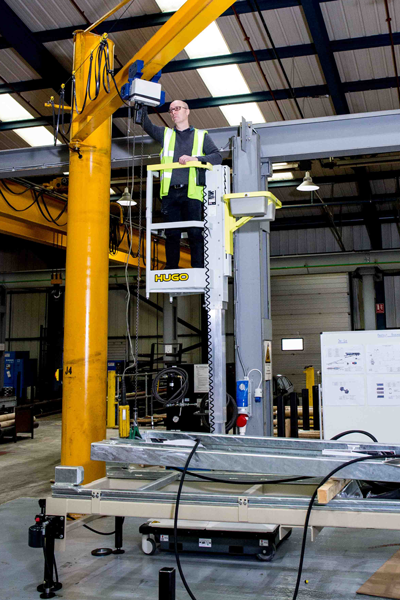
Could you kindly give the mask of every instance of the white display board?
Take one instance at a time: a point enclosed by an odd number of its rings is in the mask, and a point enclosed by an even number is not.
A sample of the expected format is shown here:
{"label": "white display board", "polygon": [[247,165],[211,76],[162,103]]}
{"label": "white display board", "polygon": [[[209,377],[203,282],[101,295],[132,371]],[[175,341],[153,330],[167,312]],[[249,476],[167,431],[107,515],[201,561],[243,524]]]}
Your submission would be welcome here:
{"label": "white display board", "polygon": [[[377,331],[333,332],[321,333],[322,383],[322,395],[324,438],[328,439],[345,430],[356,429],[366,430],[372,434],[382,443],[400,443],[400,330],[375,330]],[[342,440],[368,441],[365,436],[353,434]]]}

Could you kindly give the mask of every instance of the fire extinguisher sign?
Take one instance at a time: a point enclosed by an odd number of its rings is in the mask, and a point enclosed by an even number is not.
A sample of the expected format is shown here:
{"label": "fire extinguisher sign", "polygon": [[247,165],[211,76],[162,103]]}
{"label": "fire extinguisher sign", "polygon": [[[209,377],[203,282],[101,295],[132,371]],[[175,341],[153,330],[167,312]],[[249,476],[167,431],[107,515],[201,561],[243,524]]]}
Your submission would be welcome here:
{"label": "fire extinguisher sign", "polygon": [[264,341],[264,377],[266,381],[271,380],[272,380],[272,369],[271,342],[269,341]]}

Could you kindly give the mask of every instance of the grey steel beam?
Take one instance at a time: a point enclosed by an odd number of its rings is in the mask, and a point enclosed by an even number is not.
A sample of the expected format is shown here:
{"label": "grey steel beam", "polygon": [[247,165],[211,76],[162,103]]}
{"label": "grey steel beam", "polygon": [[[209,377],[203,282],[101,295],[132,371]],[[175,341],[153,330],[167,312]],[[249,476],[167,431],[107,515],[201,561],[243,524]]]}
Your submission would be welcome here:
{"label": "grey steel beam", "polygon": [[[400,151],[400,138],[398,134],[400,123],[400,110],[378,112],[261,124],[252,125],[261,139],[261,157],[268,157],[274,162],[292,161],[305,159],[337,157]],[[0,178],[61,174],[69,169],[69,152],[65,145],[7,150],[0,151]],[[116,138],[112,144],[112,168],[123,168],[131,164],[132,158],[128,150],[127,138]],[[212,138],[225,157],[230,154],[230,138],[238,133],[238,127],[226,127],[209,130]],[[155,163],[159,158],[160,146],[148,136],[144,136],[145,163]],[[137,156],[134,164],[139,164],[141,158]],[[139,137],[137,147],[141,146]]]}
{"label": "grey steel beam", "polygon": [[397,152],[400,148],[400,140],[397,133],[400,122],[400,110],[368,113],[363,113],[339,116],[261,124],[254,125],[261,138],[261,155],[275,162],[346,156],[358,156],[364,154],[372,154],[386,152]]}

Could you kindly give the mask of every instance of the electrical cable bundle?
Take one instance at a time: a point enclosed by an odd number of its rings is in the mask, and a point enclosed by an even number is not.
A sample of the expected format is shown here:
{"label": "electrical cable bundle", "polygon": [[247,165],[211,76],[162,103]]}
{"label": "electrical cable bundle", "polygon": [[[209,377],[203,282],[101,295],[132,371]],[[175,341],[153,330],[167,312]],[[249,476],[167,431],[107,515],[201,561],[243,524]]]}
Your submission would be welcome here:
{"label": "electrical cable bundle", "polygon": [[[319,490],[331,477],[346,467],[359,462],[370,460],[382,459],[389,458],[383,454],[362,456],[343,463],[334,469],[323,478],[316,488],[310,500],[307,511],[303,531],[303,535],[295,589],[291,600],[297,600],[302,575],[308,528],[312,510]],[[175,507],[174,522],[174,550],[179,573],[183,584],[187,592],[192,600],[197,600],[187,582],[182,569],[178,548],[178,521],[180,501],[185,477],[187,473],[192,459],[200,443],[200,440],[194,440],[195,443],[190,453],[183,469],[173,468],[181,473],[181,478],[179,484]],[[305,477],[299,477],[288,479],[265,480],[241,482],[218,479],[205,476],[190,472],[190,475],[194,476],[206,481],[226,483],[236,485],[240,483],[248,485],[261,484],[276,484],[303,480],[309,478]],[[338,434],[337,438],[347,434],[350,432],[343,432],[342,434]],[[372,437],[368,432],[360,431],[356,431],[365,434]],[[400,455],[393,455],[390,458],[400,458]]]}
{"label": "electrical cable bundle", "polygon": [[[153,380],[152,387],[152,394],[155,400],[164,405],[175,405],[185,398],[189,387],[189,379],[186,371],[178,367],[168,367],[160,371]],[[181,385],[175,393],[169,398],[160,395],[158,388],[160,382],[163,378],[171,375],[177,377],[181,378]]]}
{"label": "electrical cable bundle", "polygon": [[[238,410],[236,401],[231,395],[227,393],[226,395],[227,405],[227,412],[230,406],[232,413],[230,420],[226,424],[225,428],[226,434],[235,426],[238,415]],[[210,425],[206,418],[207,414],[208,395],[206,394],[201,400],[200,405],[201,421],[204,428],[210,428]]]}
{"label": "electrical cable bundle", "polygon": [[14,192],[3,180],[1,184],[9,193],[16,196],[20,196],[30,191],[33,197],[33,201],[29,205],[22,209],[17,208],[11,204],[3,192],[0,187],[0,195],[9,207],[16,212],[24,212],[36,204],[41,214],[46,221],[52,223],[58,227],[62,227],[66,225],[66,222],[61,224],[58,222],[67,209],[67,203],[66,198],[59,196],[56,198],[65,201],[65,206],[61,209],[57,216],[52,215],[44,197],[45,194],[51,195],[45,189],[41,189],[37,186],[22,183],[27,187],[23,192]]}

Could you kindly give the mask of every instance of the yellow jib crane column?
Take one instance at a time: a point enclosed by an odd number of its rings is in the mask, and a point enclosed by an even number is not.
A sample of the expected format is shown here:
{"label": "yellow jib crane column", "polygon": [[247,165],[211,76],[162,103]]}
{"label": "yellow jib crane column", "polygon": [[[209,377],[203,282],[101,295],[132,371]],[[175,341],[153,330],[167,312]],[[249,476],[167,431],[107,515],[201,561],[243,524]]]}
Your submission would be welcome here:
{"label": "yellow jib crane column", "polygon": [[[108,117],[79,147],[79,152],[70,150],[69,194],[68,199],[68,230],[66,274],[62,434],[61,461],[63,465],[83,465],[85,472],[84,482],[88,483],[105,475],[105,463],[90,461],[90,443],[106,438],[107,359],[109,235],[111,156],[111,117]],[[92,33],[76,32],[74,43],[74,63],[78,110],[82,107],[85,95],[90,62],[89,58],[92,50],[95,56],[101,37]],[[110,66],[113,67],[114,44],[108,39],[110,54]],[[76,129],[77,113],[73,112],[71,143]],[[87,106],[88,120],[90,114]]]}

